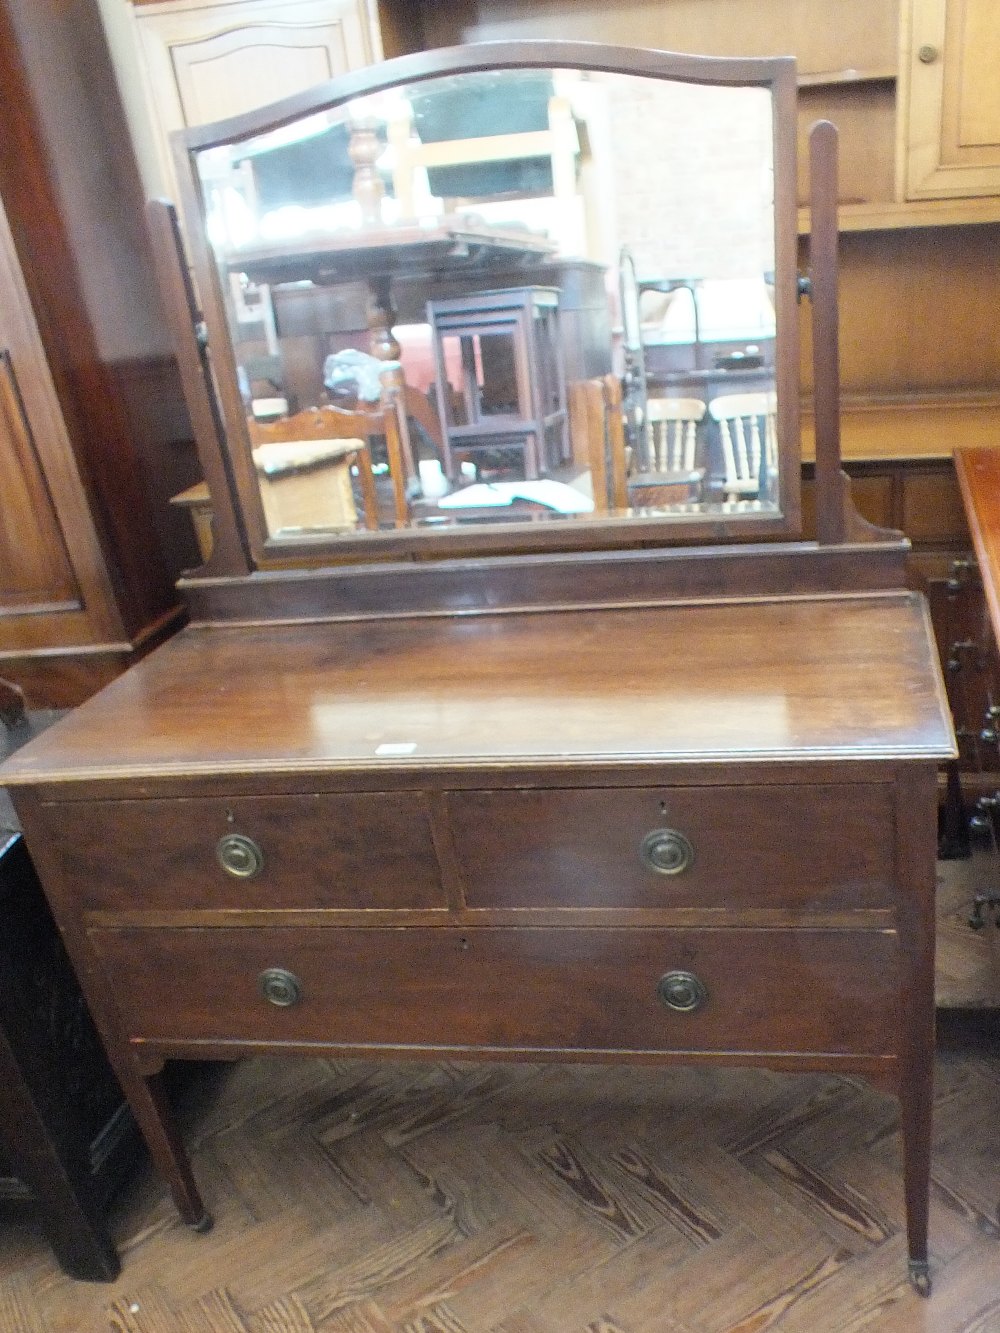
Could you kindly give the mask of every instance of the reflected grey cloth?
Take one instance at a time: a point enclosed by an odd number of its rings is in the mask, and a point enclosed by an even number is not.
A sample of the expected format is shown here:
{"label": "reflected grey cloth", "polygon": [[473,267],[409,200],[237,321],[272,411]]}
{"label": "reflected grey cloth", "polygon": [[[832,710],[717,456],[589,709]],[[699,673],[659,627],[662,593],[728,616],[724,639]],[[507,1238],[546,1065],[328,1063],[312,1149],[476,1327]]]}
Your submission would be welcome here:
{"label": "reflected grey cloth", "polygon": [[397,370],[401,367],[399,361],[383,361],[352,347],[332,354],[325,359],[323,370],[323,381],[326,388],[333,394],[355,393],[359,399],[369,402],[379,401],[381,394],[381,376],[385,370]]}

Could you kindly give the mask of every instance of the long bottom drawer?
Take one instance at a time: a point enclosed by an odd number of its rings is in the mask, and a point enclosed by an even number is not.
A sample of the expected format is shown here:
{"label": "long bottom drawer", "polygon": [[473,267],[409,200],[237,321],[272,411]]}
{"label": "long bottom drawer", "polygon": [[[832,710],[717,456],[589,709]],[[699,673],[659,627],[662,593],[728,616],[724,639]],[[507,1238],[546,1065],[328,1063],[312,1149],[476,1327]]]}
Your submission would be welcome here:
{"label": "long bottom drawer", "polygon": [[490,1048],[502,1050],[738,1051],[879,1054],[896,1050],[899,976],[897,936],[891,931],[816,930],[496,928],[312,929],[209,928],[104,929],[91,932],[131,1036],[150,1040],[301,1041],[351,1046]]}

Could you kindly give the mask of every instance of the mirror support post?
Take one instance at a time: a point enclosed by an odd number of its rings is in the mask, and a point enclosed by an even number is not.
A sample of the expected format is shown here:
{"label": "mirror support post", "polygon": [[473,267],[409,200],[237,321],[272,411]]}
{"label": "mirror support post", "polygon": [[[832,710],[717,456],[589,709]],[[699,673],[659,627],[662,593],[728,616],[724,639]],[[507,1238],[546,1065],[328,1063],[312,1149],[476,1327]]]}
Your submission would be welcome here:
{"label": "mirror support post", "polygon": [[812,308],[815,426],[815,466],[817,501],[817,539],[822,544],[842,543],[847,537],[845,479],[841,470],[839,383],[837,181],[837,129],[830,121],[818,121],[810,130],[810,189],[811,223],[809,248],[810,288]]}
{"label": "mirror support post", "polygon": [[184,397],[213,506],[212,530],[213,546],[211,555],[198,572],[202,575],[239,575],[248,573],[251,567],[243,533],[233,503],[234,485],[223,444],[224,430],[213,388],[207,349],[198,336],[199,316],[174,206],[166,200],[154,199],[147,204],[147,223],[167,321],[177,359]]}

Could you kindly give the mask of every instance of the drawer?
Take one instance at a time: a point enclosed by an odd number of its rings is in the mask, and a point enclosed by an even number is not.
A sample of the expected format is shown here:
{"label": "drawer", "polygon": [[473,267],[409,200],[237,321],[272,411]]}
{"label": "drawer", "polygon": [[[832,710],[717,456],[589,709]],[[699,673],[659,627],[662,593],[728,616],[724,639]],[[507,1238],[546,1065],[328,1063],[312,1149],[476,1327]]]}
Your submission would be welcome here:
{"label": "drawer", "polygon": [[[741,907],[840,908],[890,906],[893,898],[894,822],[891,787],[873,784],[474,791],[449,793],[448,809],[467,904],[471,907]],[[690,849],[690,864],[676,873],[657,872],[642,859],[643,841],[658,829],[680,833]],[[684,842],[666,842],[666,861],[671,857]]]}
{"label": "drawer", "polygon": [[[489,1048],[497,1051],[614,1050],[886,1053],[898,1028],[896,935],[890,931],[686,929],[469,928],[249,928],[102,929],[90,932],[132,1037],[170,1041],[316,1042],[349,1047]],[[670,972],[693,973],[708,991],[702,1006],[690,1012],[673,1011],[658,996],[662,978]],[[294,975],[301,990],[296,1002],[282,1006],[263,998],[261,978],[273,968]]]}
{"label": "drawer", "polygon": [[[48,807],[63,866],[86,908],[170,910],[209,908],[425,908],[445,905],[425,799],[420,795],[371,793],[67,803]],[[217,854],[220,839],[234,834],[253,840],[263,856],[260,870],[248,878],[226,873]]]}

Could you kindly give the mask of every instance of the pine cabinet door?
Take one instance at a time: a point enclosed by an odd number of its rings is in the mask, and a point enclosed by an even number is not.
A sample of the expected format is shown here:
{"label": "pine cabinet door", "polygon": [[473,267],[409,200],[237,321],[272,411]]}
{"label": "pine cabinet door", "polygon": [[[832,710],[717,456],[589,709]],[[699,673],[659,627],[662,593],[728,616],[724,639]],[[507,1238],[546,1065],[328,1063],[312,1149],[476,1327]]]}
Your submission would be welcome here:
{"label": "pine cabinet door", "polygon": [[996,75],[1000,58],[1000,7],[995,0],[906,0],[903,10],[901,78],[903,145],[900,153],[906,199],[1000,195],[1000,78]]}
{"label": "pine cabinet door", "polygon": [[208,4],[179,0],[175,3],[146,4],[134,9],[148,106],[157,131],[164,179],[170,181],[173,175],[168,139],[171,131],[247,112],[379,59],[382,54],[373,10],[365,0],[221,0]]}

